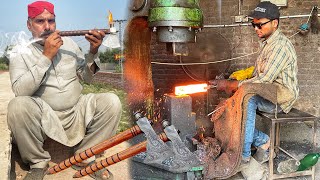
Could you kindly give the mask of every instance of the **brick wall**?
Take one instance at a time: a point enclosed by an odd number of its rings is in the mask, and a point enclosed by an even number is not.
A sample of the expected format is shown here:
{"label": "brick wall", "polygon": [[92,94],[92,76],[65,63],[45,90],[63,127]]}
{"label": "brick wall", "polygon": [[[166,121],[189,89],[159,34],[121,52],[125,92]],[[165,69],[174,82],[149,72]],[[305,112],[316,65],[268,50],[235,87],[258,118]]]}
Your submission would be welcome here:
{"label": "brick wall", "polygon": [[[314,34],[310,32],[305,35],[294,35],[291,40],[295,47],[298,57],[298,67],[299,69],[298,76],[300,91],[300,96],[295,106],[299,109],[304,110],[318,116],[320,113],[319,109],[320,105],[320,42],[319,34]],[[256,52],[258,49],[258,38],[251,26],[239,26],[235,27],[213,28],[205,28],[202,33],[215,33],[220,35],[225,38],[227,43],[231,46],[230,57],[235,57],[242,56]],[[238,0],[221,0],[221,12],[219,9],[219,2],[210,0],[201,0],[200,5],[204,15],[204,25],[235,24],[234,17],[239,14]],[[155,89],[155,95],[164,93],[173,92],[173,87],[180,83],[198,83],[190,78],[180,66],[153,65],[153,78]],[[304,15],[309,14],[313,6],[320,4],[319,0],[288,0],[288,6],[280,9],[281,16]],[[155,34],[153,34],[151,52],[151,61],[160,62],[179,62],[179,58],[167,54],[165,44],[155,42]],[[288,18],[280,20],[280,29],[288,37],[296,33],[300,25],[307,22],[307,18]],[[226,73],[230,73],[236,70],[248,67],[254,64],[256,58],[256,54],[232,61],[230,67],[226,68]],[[243,0],[240,13],[242,15],[248,15],[260,1],[258,0]]]}

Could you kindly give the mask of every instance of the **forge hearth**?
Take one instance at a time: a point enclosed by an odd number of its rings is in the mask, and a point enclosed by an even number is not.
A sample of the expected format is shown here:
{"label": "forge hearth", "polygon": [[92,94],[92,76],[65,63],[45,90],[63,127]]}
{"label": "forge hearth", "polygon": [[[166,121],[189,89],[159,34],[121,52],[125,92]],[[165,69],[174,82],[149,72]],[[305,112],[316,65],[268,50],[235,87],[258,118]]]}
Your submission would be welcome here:
{"label": "forge hearth", "polygon": [[[198,146],[194,142],[194,137],[197,133],[196,123],[195,122],[196,114],[192,110],[192,98],[188,95],[180,96],[176,96],[172,94],[164,94],[164,101],[161,114],[162,114],[162,122],[156,122],[162,124],[164,121],[171,125],[173,129],[164,128],[164,131],[171,140],[165,144],[162,143],[153,138],[150,131],[160,132],[157,125],[153,125],[153,127],[148,129],[145,136],[148,140],[149,147],[146,152],[140,153],[133,158],[134,161],[142,163],[144,165],[139,165],[142,171],[146,171],[152,167],[152,169],[156,169],[160,174],[165,173],[167,176],[170,175],[170,179],[175,179],[179,177],[178,179],[193,179],[202,177],[202,163],[196,151]],[[162,174],[161,176],[154,178],[163,178]]]}

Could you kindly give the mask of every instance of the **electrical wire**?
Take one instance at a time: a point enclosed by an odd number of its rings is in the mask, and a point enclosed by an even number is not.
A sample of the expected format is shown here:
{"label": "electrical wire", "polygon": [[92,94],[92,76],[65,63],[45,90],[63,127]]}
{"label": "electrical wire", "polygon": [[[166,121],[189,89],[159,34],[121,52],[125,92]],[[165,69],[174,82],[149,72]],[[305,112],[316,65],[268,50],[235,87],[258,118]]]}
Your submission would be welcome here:
{"label": "electrical wire", "polygon": [[[194,63],[182,63],[180,60],[180,63],[172,63],[156,62],[152,61],[151,64],[163,65],[178,66],[184,66],[197,65],[201,65],[214,64],[224,62],[231,61],[239,59],[250,56],[255,54],[260,51],[257,51],[255,52],[241,56],[236,57],[228,59],[221,60],[212,62],[208,62]],[[297,32],[287,38],[291,38],[293,37],[299,33],[301,32],[299,31],[297,31]]]}
{"label": "electrical wire", "polygon": [[[314,6],[311,11],[308,17],[308,19],[306,23],[307,25],[309,22],[310,18],[312,15],[312,11],[314,10],[315,6]],[[287,38],[291,38],[300,33],[300,30],[298,30],[298,31],[289,37]]]}
{"label": "electrical wire", "polygon": [[[207,82],[204,80],[199,80],[203,78],[198,78],[200,77],[192,73],[187,66],[184,66],[182,65],[182,67],[185,73],[192,79],[199,82]],[[229,46],[230,49],[231,45],[231,44],[229,40],[222,34],[220,33],[222,32],[217,32],[220,36],[221,37],[226,41]],[[179,58],[180,58],[180,64],[182,64],[183,64],[182,59],[181,55]],[[230,53],[232,53],[232,50],[230,50]],[[237,48],[235,47],[231,49]],[[227,69],[230,67],[225,68]],[[239,43],[240,45],[240,40]]]}
{"label": "electrical wire", "polygon": [[234,50],[241,44],[242,36],[241,26],[239,26],[239,28],[240,34],[239,32],[240,37],[238,42],[237,45],[234,46],[231,50],[232,53],[233,51]]}
{"label": "electrical wire", "polygon": [[299,31],[298,31],[292,35],[288,37],[289,39],[293,37],[299,33],[301,32]]}
{"label": "electrical wire", "polygon": [[[258,51],[245,55],[241,56],[228,59],[216,61],[210,62],[193,63],[171,63],[155,62],[154,61],[150,63],[153,63],[151,64],[165,65],[179,66],[182,65],[201,65],[214,64],[224,62],[230,61],[243,58],[244,57],[250,56],[256,54]],[[213,60],[212,58],[211,60]]]}
{"label": "electrical wire", "polygon": [[313,11],[315,7],[314,5],[310,13],[308,18],[307,23],[308,25],[311,15],[312,15],[312,11]]}
{"label": "electrical wire", "polygon": [[[201,78],[196,77],[197,76],[193,74],[189,71],[191,70],[189,70],[183,65],[182,65],[182,68],[185,73],[192,79],[198,82],[205,82],[202,80],[198,80]],[[182,56],[179,56],[180,61],[180,65],[181,64],[184,64],[182,62]],[[193,77],[194,75],[195,77]]]}
{"label": "electrical wire", "polygon": [[[312,13],[315,7],[316,6],[314,6],[311,11],[310,13],[307,21],[306,24],[308,24],[311,16],[312,16]],[[297,31],[297,32],[289,37],[287,38],[292,38],[293,37],[299,33],[300,33],[300,30]]]}

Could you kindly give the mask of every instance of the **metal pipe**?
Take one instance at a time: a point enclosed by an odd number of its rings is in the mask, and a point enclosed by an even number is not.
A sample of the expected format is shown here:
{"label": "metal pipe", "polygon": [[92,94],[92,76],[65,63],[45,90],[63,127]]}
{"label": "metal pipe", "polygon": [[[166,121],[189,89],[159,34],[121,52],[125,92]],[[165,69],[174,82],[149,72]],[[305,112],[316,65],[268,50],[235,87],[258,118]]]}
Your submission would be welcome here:
{"label": "metal pipe", "polygon": [[[123,160],[131,157],[142,152],[146,151],[147,143],[147,141],[144,141],[131,147],[118,153],[106,158],[106,159],[100,161],[93,164],[82,169],[77,171],[74,175],[73,178],[79,178],[95,172],[99,170],[119,162]],[[170,141],[165,133],[162,133],[157,136],[161,139],[161,140],[165,142]]]}
{"label": "metal pipe", "polygon": [[241,10],[242,0],[239,0],[239,2],[238,7],[239,5],[238,10],[238,15],[241,15]]}
{"label": "metal pipe", "polygon": [[[246,26],[250,26],[252,24],[250,23],[239,23],[237,24],[217,25],[205,25],[202,27],[207,28],[217,28],[232,27]],[[310,14],[308,15],[297,15],[285,16],[281,16],[280,19],[298,18],[302,18],[309,17],[310,15]],[[320,14],[317,15],[320,16]]]}
{"label": "metal pipe", "polygon": [[240,24],[235,24],[221,25],[204,25],[204,28],[215,28],[228,27],[232,27],[247,26],[252,24],[250,23],[238,23]]}
{"label": "metal pipe", "polygon": [[47,174],[54,174],[66,169],[73,165],[74,165],[83,161],[97,154],[99,154],[112,147],[136,136],[142,133],[141,128],[137,125],[135,125],[135,126],[120,133],[114,136],[109,139],[102,142],[86,150],[67,159],[50,168],[47,170]]}
{"label": "metal pipe", "polygon": [[[136,125],[132,127],[118,134],[117,134],[110,138],[90,148],[67,159],[48,169],[46,173],[49,174],[54,174],[66,169],[73,165],[75,165],[95,155],[99,154],[112,147],[132,138],[142,133],[142,131],[138,125]],[[135,112],[135,117],[138,121],[142,118],[143,118],[142,114],[137,112],[136,114]],[[153,124],[153,121],[149,120],[150,124]],[[165,128],[165,126],[162,127]]]}
{"label": "metal pipe", "polygon": [[[294,18],[299,18],[308,17],[312,15],[310,14],[308,15],[297,15],[285,16],[281,16],[280,19]],[[317,15],[320,16],[320,14]]]}
{"label": "metal pipe", "polygon": [[[74,31],[60,31],[59,34],[61,36],[82,36],[89,33],[89,30],[76,30]],[[106,34],[110,34],[110,29],[97,29],[98,31],[102,31]]]}
{"label": "metal pipe", "polygon": [[[84,35],[89,33],[90,30],[74,30],[70,31],[60,31],[59,34],[61,36],[84,36]],[[94,29],[98,31],[102,31],[106,34],[115,33],[118,31],[114,31],[109,29]],[[52,33],[54,32],[51,31],[49,31],[44,33],[40,36],[43,37],[45,37],[51,34]]]}

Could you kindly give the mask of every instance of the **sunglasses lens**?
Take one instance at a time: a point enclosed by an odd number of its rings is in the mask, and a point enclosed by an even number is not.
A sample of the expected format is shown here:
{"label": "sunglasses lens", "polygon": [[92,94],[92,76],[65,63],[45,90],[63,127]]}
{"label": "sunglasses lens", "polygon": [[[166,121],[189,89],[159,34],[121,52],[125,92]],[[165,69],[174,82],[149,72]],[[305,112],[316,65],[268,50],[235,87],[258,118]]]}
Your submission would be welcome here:
{"label": "sunglasses lens", "polygon": [[252,22],[252,24],[253,28],[258,27],[256,28],[260,29],[262,28],[262,24],[256,24]]}
{"label": "sunglasses lens", "polygon": [[258,29],[262,29],[262,26],[274,20],[272,20],[272,19],[268,21],[267,22],[255,24],[256,23],[252,22],[251,21],[253,28],[257,27]]}

